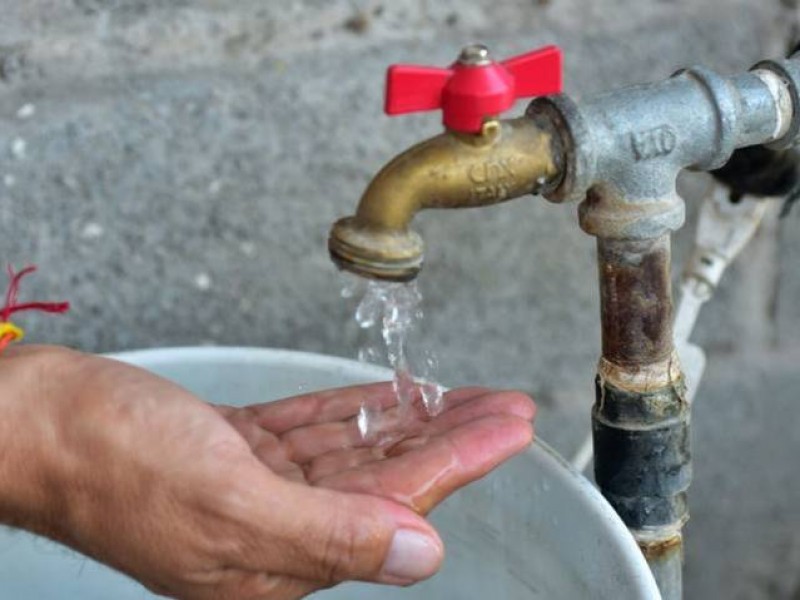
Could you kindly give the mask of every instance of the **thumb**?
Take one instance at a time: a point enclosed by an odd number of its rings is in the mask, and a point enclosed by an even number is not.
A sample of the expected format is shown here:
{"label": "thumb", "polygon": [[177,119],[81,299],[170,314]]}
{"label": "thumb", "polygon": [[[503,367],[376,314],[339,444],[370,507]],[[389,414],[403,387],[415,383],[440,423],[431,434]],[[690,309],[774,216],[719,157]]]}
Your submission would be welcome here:
{"label": "thumb", "polygon": [[260,547],[254,558],[258,564],[249,564],[248,569],[282,574],[331,585],[348,580],[358,580],[399,585],[406,585],[428,578],[437,572],[443,559],[444,551],[440,538],[427,521],[409,509],[388,500],[367,495],[353,494],[306,486],[283,481],[279,493],[273,487],[267,507],[262,501]]}

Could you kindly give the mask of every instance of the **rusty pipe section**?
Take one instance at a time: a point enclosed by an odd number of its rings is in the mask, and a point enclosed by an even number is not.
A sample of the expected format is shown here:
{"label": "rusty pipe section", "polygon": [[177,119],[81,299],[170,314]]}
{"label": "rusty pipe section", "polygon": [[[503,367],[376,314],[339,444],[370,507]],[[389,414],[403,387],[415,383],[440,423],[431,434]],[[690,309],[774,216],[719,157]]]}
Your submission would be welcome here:
{"label": "rusty pipe section", "polygon": [[639,545],[647,561],[661,594],[662,600],[670,600],[682,598],[682,569],[684,557],[683,544],[683,537],[679,530],[672,536],[651,541],[639,537]]}
{"label": "rusty pipe section", "polygon": [[412,147],[390,161],[374,178],[363,195],[355,215],[339,220],[332,228],[329,240],[330,255],[339,267],[370,278],[400,281],[413,279],[421,268],[423,257],[422,239],[410,229],[411,221],[419,211],[432,208],[463,208],[492,205],[528,194],[538,193],[557,183],[560,175],[558,146],[554,146],[556,138],[551,128],[527,117],[511,120],[488,120],[479,135],[448,131]]}
{"label": "rusty pipe section", "polygon": [[673,345],[670,269],[670,235],[665,234],[653,239],[598,238],[598,263],[600,284],[603,351],[596,380],[596,400],[593,410],[593,435],[595,451],[595,477],[599,487],[632,531],[650,565],[664,598],[670,600],[681,597],[682,526],[688,518],[686,494],[691,481],[690,416],[684,382]]}
{"label": "rusty pipe section", "polygon": [[[608,362],[626,368],[630,372],[642,372],[647,365],[661,365],[671,356],[673,348],[671,306],[670,242],[668,234],[657,238],[638,240],[621,240],[602,238],[598,240],[598,262],[600,286],[603,358]],[[643,375],[643,385],[647,388],[647,381],[657,376],[653,374],[650,378]]]}

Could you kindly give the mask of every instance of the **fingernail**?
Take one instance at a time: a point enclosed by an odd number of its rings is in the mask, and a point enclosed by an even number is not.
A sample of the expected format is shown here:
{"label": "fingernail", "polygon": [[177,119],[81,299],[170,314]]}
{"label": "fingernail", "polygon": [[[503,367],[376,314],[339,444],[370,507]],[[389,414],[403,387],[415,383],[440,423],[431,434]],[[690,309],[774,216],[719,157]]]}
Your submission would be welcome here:
{"label": "fingernail", "polygon": [[382,573],[386,578],[409,582],[416,581],[430,577],[437,571],[442,558],[442,552],[438,543],[430,537],[418,531],[405,529],[399,529],[394,535],[389,552],[383,566]]}

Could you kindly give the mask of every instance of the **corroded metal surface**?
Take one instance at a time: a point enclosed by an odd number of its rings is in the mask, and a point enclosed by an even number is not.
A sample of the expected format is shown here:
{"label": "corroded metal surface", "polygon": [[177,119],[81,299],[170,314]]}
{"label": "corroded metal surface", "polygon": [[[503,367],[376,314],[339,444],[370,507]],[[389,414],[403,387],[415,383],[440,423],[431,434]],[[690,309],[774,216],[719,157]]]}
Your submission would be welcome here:
{"label": "corroded metal surface", "polygon": [[603,356],[609,361],[618,365],[633,366],[661,363],[670,357],[673,349],[672,332],[672,312],[670,266],[670,238],[666,235],[654,240],[622,240],[598,239],[598,262],[600,285]]}
{"label": "corroded metal surface", "polygon": [[685,398],[685,389],[680,379],[675,385],[647,393],[627,392],[616,388],[597,378],[597,399],[593,411],[593,431],[595,450],[595,478],[598,485],[629,527],[635,530],[666,528],[677,529],[689,517],[685,495],[691,481],[690,413]]}
{"label": "corroded metal surface", "polygon": [[682,367],[677,353],[673,352],[669,357],[662,361],[641,365],[634,365],[620,366],[602,357],[598,364],[597,371],[600,379],[620,389],[631,391],[648,393],[673,384],[680,379]]}
{"label": "corroded metal surface", "polygon": [[637,538],[666,600],[678,600],[681,596],[681,528],[689,517],[687,493],[692,479],[690,413],[683,377],[673,343],[670,268],[670,235],[664,234],[652,239],[598,239],[598,262],[600,283],[603,354],[598,367],[595,404],[592,415],[595,456],[595,478],[600,489]]}
{"label": "corroded metal surface", "polygon": [[682,597],[683,539],[679,532],[661,539],[641,539],[637,540],[655,578],[663,599],[668,600]]}

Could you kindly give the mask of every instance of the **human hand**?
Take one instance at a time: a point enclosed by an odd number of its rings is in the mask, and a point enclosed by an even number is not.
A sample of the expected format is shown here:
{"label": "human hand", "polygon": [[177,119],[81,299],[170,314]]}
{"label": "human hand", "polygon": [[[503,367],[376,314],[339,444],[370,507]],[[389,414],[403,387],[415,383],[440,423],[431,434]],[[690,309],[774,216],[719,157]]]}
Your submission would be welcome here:
{"label": "human hand", "polygon": [[406,585],[434,574],[442,560],[442,545],[433,528],[421,517],[453,491],[479,477],[530,443],[533,404],[522,394],[472,388],[448,393],[443,414],[429,421],[416,420],[390,444],[378,446],[362,442],[354,418],[364,394],[372,395],[392,411],[393,395],[387,383],[328,391],[243,409],[210,406],[171,383],[128,365],[64,350],[43,348],[22,350],[0,361],[0,383],[2,390],[0,435],[6,440],[0,464],[0,519],[50,536],[123,571],[158,593],[189,599],[293,599],[349,579]]}

